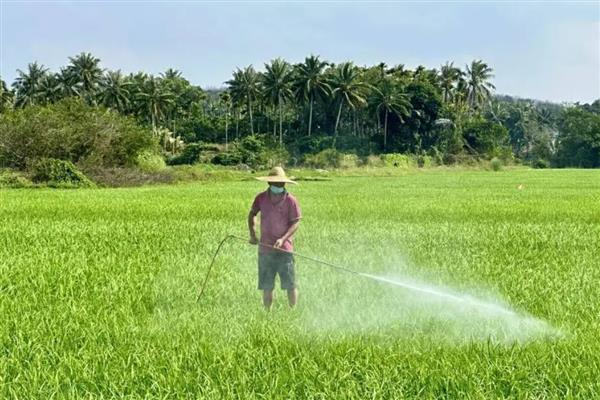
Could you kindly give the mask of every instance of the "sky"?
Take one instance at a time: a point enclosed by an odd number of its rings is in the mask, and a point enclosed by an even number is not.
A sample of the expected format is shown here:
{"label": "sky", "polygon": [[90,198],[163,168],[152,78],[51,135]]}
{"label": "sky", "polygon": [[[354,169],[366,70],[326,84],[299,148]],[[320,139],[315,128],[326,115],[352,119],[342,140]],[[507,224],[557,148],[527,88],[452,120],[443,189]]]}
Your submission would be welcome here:
{"label": "sky", "polygon": [[29,62],[37,61],[54,71],[69,63],[68,58],[83,52],[90,52],[101,60],[102,68],[119,69],[126,73],[141,71],[158,74],[170,67],[180,70],[189,81],[205,88],[222,87],[236,68],[252,64],[260,70],[272,59],[280,57],[296,64],[312,53],[335,63],[350,60],[361,66],[378,64],[437,67],[450,60],[462,68],[475,59],[482,59],[494,69],[497,93],[557,102],[590,102],[600,97],[600,1],[538,2],[438,1],[411,2],[337,1],[270,2],[132,1],[22,1],[0,0],[0,74],[5,81],[13,82],[17,69],[26,69]]}

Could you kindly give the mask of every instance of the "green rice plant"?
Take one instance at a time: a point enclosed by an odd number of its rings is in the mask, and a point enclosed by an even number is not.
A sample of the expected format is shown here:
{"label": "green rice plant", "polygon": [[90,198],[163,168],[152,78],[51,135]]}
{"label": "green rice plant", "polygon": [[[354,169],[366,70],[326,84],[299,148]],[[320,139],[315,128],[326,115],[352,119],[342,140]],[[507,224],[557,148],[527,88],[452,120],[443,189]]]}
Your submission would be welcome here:
{"label": "green rice plant", "polygon": [[600,361],[599,323],[600,303],[600,174],[593,170],[510,169],[505,172],[415,169],[396,176],[332,176],[330,181],[305,181],[289,189],[300,201],[304,216],[294,243],[296,251],[363,272],[411,281],[497,303],[515,312],[515,320],[497,318],[459,304],[435,299],[296,258],[300,299],[297,309],[288,310],[284,292],[277,290],[274,308],[269,314],[262,310],[256,284],[256,248],[242,242],[227,242],[216,260],[214,274],[200,303],[195,303],[198,290],[219,240],[229,233],[246,235],[245,220],[253,197],[266,186],[254,180],[217,179],[181,185],[89,190],[1,189],[0,197],[0,398],[256,399],[261,398],[309,399],[490,398],[599,398],[600,388],[597,372]]}

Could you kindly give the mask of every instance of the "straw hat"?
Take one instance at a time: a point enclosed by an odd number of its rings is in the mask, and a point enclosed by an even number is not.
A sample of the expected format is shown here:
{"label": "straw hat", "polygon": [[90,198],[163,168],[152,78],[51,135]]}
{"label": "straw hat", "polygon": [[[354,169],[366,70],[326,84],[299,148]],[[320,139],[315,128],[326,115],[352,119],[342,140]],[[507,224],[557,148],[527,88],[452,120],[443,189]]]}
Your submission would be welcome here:
{"label": "straw hat", "polygon": [[274,167],[270,171],[268,176],[260,177],[255,178],[260,181],[278,183],[286,183],[297,184],[292,180],[286,176],[285,171],[280,167]]}

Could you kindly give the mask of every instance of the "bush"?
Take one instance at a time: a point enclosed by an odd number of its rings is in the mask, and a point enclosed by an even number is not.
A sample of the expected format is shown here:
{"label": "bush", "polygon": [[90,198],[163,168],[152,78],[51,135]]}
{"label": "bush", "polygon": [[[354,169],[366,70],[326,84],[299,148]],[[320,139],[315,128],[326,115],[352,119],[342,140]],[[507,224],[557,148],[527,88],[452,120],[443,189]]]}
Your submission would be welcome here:
{"label": "bush", "polygon": [[271,148],[265,149],[260,153],[257,159],[260,165],[269,169],[275,166],[286,165],[290,157],[286,149],[281,147]]}
{"label": "bush", "polygon": [[211,159],[211,163],[219,165],[230,166],[241,164],[245,164],[253,168],[270,168],[277,165],[285,165],[289,158],[289,154],[286,149],[281,147],[277,144],[266,145],[268,138],[258,135],[244,137],[241,141],[234,143],[230,146],[230,150],[219,153]]}
{"label": "bush", "polygon": [[44,158],[35,162],[31,168],[31,177],[34,183],[45,183],[49,186],[54,187],[94,187],[93,183],[69,161],[60,160],[49,158]]}
{"label": "bush", "polygon": [[545,169],[550,167],[550,163],[547,160],[543,159],[535,159],[531,164],[532,167],[538,169]]}
{"label": "bush", "polygon": [[383,159],[381,156],[373,155],[368,155],[362,164],[368,167],[383,167],[385,164]]}
{"label": "bush", "polygon": [[161,155],[148,151],[144,151],[137,156],[136,160],[136,164],[141,171],[148,172],[155,172],[163,170],[167,167],[163,157]]}
{"label": "bush", "polygon": [[386,166],[390,166],[406,168],[410,168],[415,166],[415,161],[413,156],[405,154],[396,153],[383,154],[383,160]]}
{"label": "bush", "polygon": [[417,164],[419,168],[428,168],[433,166],[434,164],[433,159],[431,156],[427,155],[421,155],[417,156]]}
{"label": "bush", "polygon": [[503,164],[501,160],[499,158],[495,157],[493,158],[492,158],[490,162],[490,166],[493,171],[499,171],[503,168]]}
{"label": "bush", "polygon": [[242,155],[237,152],[233,151],[229,151],[227,152],[223,152],[216,155],[211,161],[211,163],[219,165],[227,166],[231,166],[236,165],[242,163]]}
{"label": "bush", "polygon": [[22,170],[37,160],[44,158],[52,158],[66,160],[82,165],[93,166],[114,166],[135,165],[137,155],[144,151],[154,151],[157,147],[156,140],[148,129],[142,127],[133,119],[99,107],[93,107],[76,98],[69,98],[47,106],[31,106],[0,114],[0,162],[6,166]]}
{"label": "bush", "polygon": [[480,118],[476,118],[466,122],[463,128],[463,135],[467,149],[478,154],[486,154],[490,156],[495,156],[499,155],[503,148],[508,149],[509,136],[508,131],[503,125]]}
{"label": "bush", "polygon": [[193,164],[199,161],[201,153],[203,149],[203,145],[199,143],[191,143],[184,146],[182,153],[178,155],[169,159],[169,165],[174,165]]}
{"label": "bush", "polygon": [[556,164],[560,167],[572,167],[595,168],[600,167],[600,115],[589,112],[584,108],[580,107],[573,107],[565,110],[562,117],[559,128],[559,135],[557,139],[557,151],[555,157]]}
{"label": "bush", "polygon": [[32,186],[32,182],[25,177],[21,174],[15,171],[7,170],[0,170],[0,187],[15,188],[21,188],[28,187]]}
{"label": "bush", "polygon": [[339,167],[342,168],[354,168],[358,166],[360,162],[360,160],[358,156],[354,154],[343,154],[343,155],[340,161]]}
{"label": "bush", "polygon": [[343,154],[334,149],[326,149],[316,154],[306,155],[304,163],[309,167],[316,168],[339,168],[342,162]]}

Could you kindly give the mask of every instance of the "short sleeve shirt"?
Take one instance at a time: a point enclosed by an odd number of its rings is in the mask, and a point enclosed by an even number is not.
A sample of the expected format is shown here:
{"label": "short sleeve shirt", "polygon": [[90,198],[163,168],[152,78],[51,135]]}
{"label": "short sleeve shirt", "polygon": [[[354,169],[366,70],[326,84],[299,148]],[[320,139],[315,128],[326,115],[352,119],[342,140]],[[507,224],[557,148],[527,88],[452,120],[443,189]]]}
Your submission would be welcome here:
{"label": "short sleeve shirt", "polygon": [[[257,195],[252,205],[252,211],[256,213],[260,213],[260,244],[268,246],[273,246],[275,242],[285,234],[291,225],[301,218],[301,211],[297,199],[292,195],[286,191],[283,196],[275,202],[276,196],[271,196],[268,190]],[[282,246],[283,251],[293,251],[293,238],[291,236]],[[259,252],[264,253],[274,250],[264,246],[259,246]]]}

